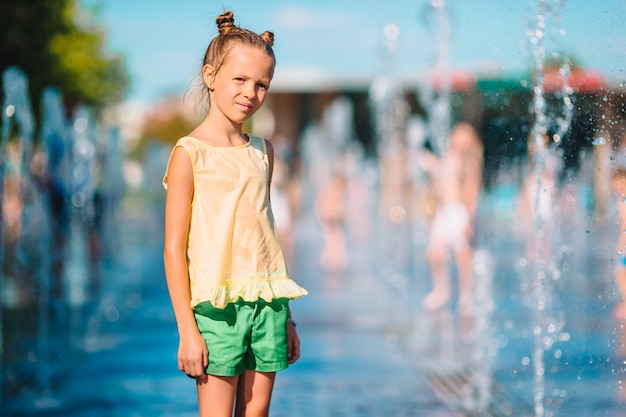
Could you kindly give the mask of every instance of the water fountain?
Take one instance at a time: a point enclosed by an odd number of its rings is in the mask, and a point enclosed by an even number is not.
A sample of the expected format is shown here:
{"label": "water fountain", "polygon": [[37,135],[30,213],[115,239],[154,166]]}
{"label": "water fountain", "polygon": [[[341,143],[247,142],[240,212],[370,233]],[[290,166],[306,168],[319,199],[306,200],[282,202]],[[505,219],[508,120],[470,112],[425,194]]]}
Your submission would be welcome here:
{"label": "water fountain", "polygon": [[[389,299],[398,298],[404,306],[407,300],[397,294],[406,294],[409,281],[407,271],[411,258],[410,231],[410,205],[409,196],[411,184],[409,152],[407,133],[407,124],[410,114],[409,105],[404,97],[405,87],[399,82],[394,66],[396,56],[398,39],[400,35],[399,27],[393,23],[389,23],[383,29],[382,34],[381,71],[370,87],[369,96],[372,109],[374,130],[377,143],[378,171],[378,216],[375,217],[379,235],[377,251],[383,256],[376,267],[386,286],[381,288],[387,290]],[[401,326],[406,325],[402,319],[406,315],[398,314],[398,309],[390,308],[388,312],[389,321]]]}
{"label": "water fountain", "polygon": [[[536,417],[545,416],[545,387],[546,375],[544,354],[552,345],[564,326],[563,318],[551,316],[549,310],[553,302],[552,285],[559,277],[550,248],[554,237],[553,231],[548,226],[555,219],[551,217],[559,214],[552,211],[555,206],[551,195],[556,186],[555,169],[559,156],[552,143],[558,144],[567,134],[572,118],[571,89],[567,82],[569,71],[569,64],[565,58],[559,71],[564,81],[560,96],[560,106],[556,109],[560,114],[550,107],[547,101],[543,78],[546,67],[547,43],[552,25],[559,36],[563,34],[560,24],[561,9],[562,5],[560,1],[538,0],[536,4],[535,23],[529,31],[534,60],[534,74],[532,112],[534,119],[529,139],[532,150],[531,154],[535,187],[534,199],[532,208],[534,219],[534,244],[529,255],[532,262],[530,281],[535,318],[533,331],[534,341],[532,360],[534,371],[534,408]],[[544,207],[551,207],[549,211]]]}
{"label": "water fountain", "polygon": [[[34,131],[34,125],[28,92],[28,80],[21,70],[11,67],[3,73],[4,92],[2,110],[2,133],[0,145],[0,207],[4,207],[6,200],[6,191],[4,186],[6,178],[7,164],[14,162],[7,159],[9,142],[16,129],[18,137],[23,138],[27,150],[32,143],[32,138]],[[7,236],[7,224],[4,211],[1,216],[0,229],[0,289],[2,289],[2,297],[0,305],[0,355],[4,355],[4,329],[2,325],[4,318],[4,305],[9,301],[6,289],[5,262],[7,258],[6,248]],[[0,390],[4,385],[4,368],[0,364]]]}
{"label": "water fountain", "polygon": [[[397,171],[382,170],[382,176],[400,172],[403,179],[391,178],[393,197],[384,201],[386,208],[368,214],[381,226],[369,244],[371,259],[383,258],[384,262],[369,270],[383,285],[370,290],[370,296],[386,297],[384,302],[395,309],[387,324],[399,324],[398,318],[412,321],[417,315],[412,305],[399,303],[397,296],[410,294],[421,270],[401,259],[383,256],[391,246],[410,252],[423,243],[424,235],[416,239],[423,225],[410,224],[411,203],[393,189],[407,181],[412,187],[419,182],[422,174],[411,160],[412,151],[422,146],[425,136],[430,135],[437,154],[445,148],[450,121],[449,90],[445,87],[436,94],[423,85],[418,94],[428,110],[428,123],[410,118],[399,87],[393,84],[393,77],[381,77],[372,88],[372,99],[377,112],[381,149],[381,154],[400,162],[403,152],[409,161],[408,167],[398,164]],[[55,275],[43,272],[39,277],[38,308],[42,311],[55,301],[66,301],[77,309],[88,300],[90,292],[81,278],[88,276],[89,262],[84,243],[86,233],[83,221],[90,216],[89,202],[94,196],[93,158],[97,153],[91,115],[83,109],[68,124],[62,115],[59,95],[52,92],[45,96],[42,126],[41,152],[52,164],[45,165],[49,174],[70,180],[67,192],[73,202],[69,223],[73,229],[64,235],[70,239],[68,267],[62,276],[63,290],[68,300],[60,300],[54,296],[48,279]],[[506,343],[493,337],[494,325],[489,319],[493,309],[492,283],[494,267],[488,251],[477,251],[475,261],[477,310],[474,330],[469,339],[461,341],[467,349],[461,357],[454,349],[459,341],[452,332],[452,325],[447,325],[445,334],[433,334],[426,332],[436,327],[420,322],[422,336],[441,337],[440,350],[434,358],[454,362],[445,369],[455,371],[468,364],[472,372],[452,374],[466,379],[460,392],[448,392],[447,399],[471,415],[477,415],[500,395],[491,367],[498,348]],[[532,335],[531,358],[524,357],[520,363],[532,370],[533,406],[530,412],[537,416],[552,415],[545,400],[552,400],[546,381],[550,374],[545,352],[563,333],[564,320],[552,312],[550,303],[558,295],[551,292],[551,286],[558,278],[559,269],[539,253],[530,252],[523,257],[526,264],[521,273],[524,284],[528,287],[526,307],[536,313],[529,331]],[[547,94],[541,82],[541,71],[544,67],[546,52],[544,41],[547,28],[558,27],[559,2],[550,10],[548,1],[540,1],[536,13],[537,19],[531,35],[532,47],[535,52],[537,78],[533,84],[533,112],[536,116],[529,142],[535,145],[533,180],[540,189],[545,181],[540,174],[548,159],[559,157],[553,146],[546,148],[543,139],[546,133],[565,141],[571,114],[571,102],[566,82],[554,108],[545,99]],[[330,105],[323,122],[307,132],[313,152],[329,147],[332,155],[349,145],[352,109],[344,96]],[[440,68],[446,68],[449,23],[446,13],[447,3],[432,0],[429,4],[430,22],[442,26],[438,43]],[[39,332],[37,360],[43,365],[43,381],[49,381],[53,370],[44,362],[52,349],[48,338],[55,315],[42,315],[38,325]],[[545,224],[556,220],[553,213],[549,218],[540,213],[533,222],[536,241],[542,242],[560,239],[543,231]],[[404,346],[414,366],[424,353],[424,346],[416,342],[418,334],[409,334]],[[10,99],[3,107],[3,117],[16,122],[24,115]],[[119,175],[119,159],[109,159],[107,173]],[[10,124],[3,119],[3,147],[8,143]],[[51,157],[60,144],[68,149],[64,158]],[[397,35],[398,28],[390,24],[386,32],[390,41]],[[44,234],[39,242],[44,247],[49,246],[51,238]],[[565,61],[562,67],[563,79],[567,81],[568,65]],[[506,365],[515,369],[520,361],[516,357]],[[432,368],[430,376],[436,377],[441,374],[441,368]],[[316,169],[317,174],[329,175],[330,169]],[[45,262],[39,262],[41,272],[49,269]],[[437,324],[453,322],[450,315]],[[323,155],[312,156],[318,162],[323,162]],[[534,211],[541,213],[537,197]],[[4,274],[0,274],[0,284],[4,290]],[[500,415],[514,413],[505,408]],[[112,189],[107,187],[103,192],[110,195]],[[372,181],[370,189],[374,192],[376,183]],[[39,407],[45,407],[45,401],[38,401]],[[51,202],[43,198],[44,207]],[[522,320],[518,326],[527,326]],[[3,242],[5,230],[2,226]]]}
{"label": "water fountain", "polygon": [[451,126],[451,107],[450,103],[451,85],[449,70],[449,63],[450,45],[452,33],[449,7],[444,0],[430,0],[427,5],[422,11],[422,17],[427,27],[435,31],[436,35],[432,78],[430,83],[423,83],[418,89],[420,100],[426,105],[429,121],[429,131],[435,153],[441,155],[446,148]]}
{"label": "water fountain", "polygon": [[[3,407],[30,408],[40,410],[60,407],[60,400],[55,391],[55,381],[65,370],[58,365],[77,353],[84,335],[83,324],[99,313],[92,311],[85,316],[84,306],[90,299],[96,302],[100,294],[96,280],[100,267],[98,254],[89,251],[99,232],[108,228],[105,238],[114,239],[115,206],[124,191],[121,174],[121,152],[119,135],[112,129],[98,156],[95,139],[98,135],[97,127],[88,109],[79,106],[71,120],[66,120],[61,95],[54,87],[43,90],[41,105],[41,122],[38,141],[33,140],[36,127],[30,102],[27,76],[17,68],[10,68],[3,73],[4,96],[2,106],[2,141],[0,145],[0,204],[3,208],[0,226],[0,323],[4,323],[3,315],[20,316],[17,312],[30,311],[36,318],[36,327],[28,334],[29,326],[17,326],[25,332],[8,334],[0,324],[0,393],[7,392],[12,401],[2,402]],[[8,352],[13,358],[25,356],[25,360],[4,361]],[[16,346],[32,346],[25,351],[16,352]],[[8,336],[11,342],[11,352],[6,351]],[[96,178],[106,175],[99,183]]]}
{"label": "water fountain", "polygon": [[[505,410],[518,409],[535,416],[554,415],[547,405],[561,404],[567,391],[558,387],[547,391],[546,379],[555,368],[547,368],[545,353],[559,343],[568,341],[563,312],[559,310],[556,289],[562,273],[557,264],[571,249],[572,242],[563,241],[564,235],[556,235],[545,228],[546,224],[567,220],[539,210],[540,190],[547,186],[541,173],[562,159],[556,147],[567,139],[574,108],[572,89],[568,84],[569,62],[563,58],[559,69],[561,85],[556,91],[546,91],[542,81],[550,33],[563,38],[560,19],[562,2],[543,0],[532,1],[534,21],[528,37],[534,59],[531,112],[533,121],[528,141],[535,149],[531,159],[533,169],[531,177],[535,186],[531,232],[537,244],[518,260],[525,265],[519,269],[526,307],[533,317],[530,324],[507,322],[503,326],[529,326],[516,329],[522,335],[531,334],[532,342],[528,356],[514,358],[525,367],[533,369],[529,387],[533,394],[529,399],[514,390],[508,391],[496,379],[496,371],[493,367],[499,350],[512,341],[497,333],[491,318],[496,307],[493,299],[494,261],[492,248],[477,248],[474,261],[476,309],[474,327],[469,335],[462,336],[451,334],[455,320],[449,318],[431,322],[411,304],[419,293],[418,283],[428,271],[419,265],[423,258],[408,263],[402,253],[414,255],[419,252],[425,240],[424,224],[411,223],[411,201],[406,198],[406,190],[419,185],[423,174],[411,155],[422,146],[426,137],[430,138],[435,154],[445,151],[451,122],[450,88],[446,74],[450,33],[450,24],[446,2],[435,0],[430,2],[426,13],[430,29],[439,24],[439,33],[435,63],[440,85],[436,90],[429,85],[417,89],[418,96],[427,112],[425,121],[412,117],[404,96],[404,86],[399,85],[393,71],[393,57],[400,28],[392,24],[384,27],[383,70],[373,83],[369,92],[377,140],[379,163],[377,170],[377,194],[371,197],[379,204],[371,217],[377,229],[370,267],[375,276],[367,295],[377,302],[383,299],[387,330],[394,333],[400,346],[423,374],[429,374],[433,379],[440,378],[442,369],[432,368],[421,358],[432,353],[423,338],[424,334],[441,338],[439,347],[440,363],[450,363],[447,369],[452,377],[463,378],[464,383],[453,386],[455,393],[447,392],[447,400],[470,413],[477,413],[490,407]],[[553,259],[537,249],[549,243],[554,245]],[[311,143],[322,143],[326,134],[323,130],[315,130],[319,135]],[[525,339],[515,347],[517,356],[525,349]],[[407,321],[415,326],[412,334],[404,333]],[[553,144],[547,147],[543,139],[548,133]],[[573,220],[585,218],[580,207]],[[557,359],[564,353],[558,348],[551,359]],[[437,333],[445,321],[448,332]],[[381,259],[378,265],[371,265],[372,259]],[[466,351],[458,355],[459,346]],[[497,252],[501,256],[511,253]]]}
{"label": "water fountain", "polygon": [[[38,341],[38,358],[41,368],[41,392],[35,403],[37,407],[42,408],[56,407],[58,403],[51,391],[53,373],[51,351],[51,342],[55,333],[50,325],[54,316],[52,307],[53,297],[51,297],[53,280],[52,271],[56,248],[53,242],[53,220],[51,216],[51,198],[49,193],[40,193],[41,205],[38,217],[40,222],[39,237],[35,244],[39,256],[38,261],[38,322],[39,326]],[[59,109],[56,113],[48,110],[61,104],[60,94],[53,89],[46,89],[42,96],[42,106],[44,110],[44,119],[42,126],[39,157],[47,159],[42,162],[40,178],[52,178],[55,161],[53,154],[54,140],[58,135],[62,135],[62,116]]]}
{"label": "water fountain", "polygon": [[[36,407],[53,407],[56,403],[51,394],[52,375],[51,342],[53,332],[51,328],[51,259],[50,252],[52,248],[49,194],[41,192],[42,181],[50,177],[44,165],[50,165],[43,159],[49,159],[50,137],[60,133],[54,119],[45,121],[41,131],[44,152],[36,151],[34,141],[35,124],[29,98],[28,79],[18,68],[9,68],[4,74],[3,82],[5,91],[2,144],[3,150],[2,164],[3,184],[8,181],[19,185],[15,188],[0,192],[1,199],[13,199],[20,202],[19,206],[15,206],[13,211],[5,209],[3,214],[12,217],[19,216],[19,229],[17,234],[6,234],[7,219],[3,217],[1,245],[3,249],[1,260],[0,283],[3,293],[2,312],[6,307],[29,305],[37,312],[36,347],[35,352],[38,369]],[[18,294],[25,292],[36,298],[35,302],[20,299],[18,295],[12,300],[7,298],[6,288],[15,287]],[[59,103],[53,91],[47,90],[42,97],[44,109]],[[5,279],[7,273],[17,274],[18,280],[13,279],[9,287]],[[12,153],[7,151],[8,146],[15,147],[20,151],[12,158],[6,156]]]}
{"label": "water fountain", "polygon": [[[402,97],[402,87],[394,83],[391,69],[374,81],[370,93],[373,105],[381,163],[380,180],[382,223],[404,223],[409,206],[400,196],[405,196],[405,179],[410,178],[416,186],[421,174],[415,171],[417,164],[413,159],[408,165],[393,155],[407,155],[407,150],[421,145],[424,135],[429,136],[435,153],[441,155],[446,149],[451,125],[450,84],[447,72],[449,45],[451,31],[448,6],[443,0],[432,0],[424,12],[428,27],[438,32],[434,69],[436,90],[430,83],[417,90],[427,112],[426,128],[413,124]],[[550,26],[560,38],[564,34],[560,22],[562,2],[541,0],[537,3],[536,26],[530,30],[530,40],[535,61],[534,73],[532,114],[534,122],[529,140],[536,150],[533,154],[534,177],[536,182],[533,211],[535,250],[552,242],[556,237],[544,226],[553,219],[543,217],[538,206],[547,185],[542,174],[560,158],[554,147],[546,147],[543,138],[549,133],[552,141],[558,143],[566,138],[573,115],[572,90],[568,84],[569,62],[563,58],[559,71],[563,84],[549,103],[542,81],[546,55],[545,39]],[[490,318],[494,308],[491,291],[493,275],[491,254],[485,249],[479,249],[474,258],[475,296],[480,302],[475,312],[475,326],[472,334],[462,342],[453,335],[441,333],[442,362],[456,363],[466,383],[450,388],[444,393],[449,401],[457,402],[461,408],[473,412],[496,406],[494,401],[509,402],[510,398],[498,396],[493,390],[490,364],[495,354],[494,349],[498,342],[492,339]],[[565,341],[568,337],[564,330],[563,315],[551,304],[554,298],[550,286],[559,279],[560,273],[554,261],[541,251],[528,255],[526,260],[532,263],[530,277],[524,277],[530,290],[526,301],[534,313],[534,320],[531,331],[534,336],[534,346],[532,350],[533,380],[533,411],[536,417],[545,416],[545,378],[544,351],[559,341]],[[423,356],[425,347],[418,334],[431,333],[442,327],[453,328],[453,321],[449,318],[437,324],[416,318],[416,337],[407,341],[410,355]],[[402,248],[415,249],[419,242],[413,239],[413,248],[401,231],[384,226],[382,242],[395,242],[391,252],[401,253]],[[398,283],[398,275],[416,273],[407,271],[406,266],[394,261],[394,257],[384,256],[389,265],[380,272],[386,279]],[[391,30],[385,29],[387,39],[386,62],[390,62],[398,29]],[[454,344],[469,342],[471,354],[456,356]],[[435,379],[445,377],[422,361],[421,370]],[[395,303],[395,309],[401,308],[403,314],[412,312]],[[411,138],[411,127],[415,127],[415,137]],[[470,388],[470,395],[459,393]],[[385,159],[392,159],[392,164],[384,164]],[[465,374],[465,367],[474,370]],[[457,390],[453,396],[449,390]]]}

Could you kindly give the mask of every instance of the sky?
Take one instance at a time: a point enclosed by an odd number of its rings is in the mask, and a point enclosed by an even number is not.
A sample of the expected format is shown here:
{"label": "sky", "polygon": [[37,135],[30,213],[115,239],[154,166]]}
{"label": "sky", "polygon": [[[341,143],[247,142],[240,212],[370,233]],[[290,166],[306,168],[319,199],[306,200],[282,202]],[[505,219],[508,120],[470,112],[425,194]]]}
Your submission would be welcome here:
{"label": "sky", "polygon": [[[478,77],[514,77],[529,73],[534,64],[533,49],[528,31],[536,27],[539,0],[220,0],[79,0],[84,7],[97,6],[96,22],[108,31],[107,44],[110,50],[125,57],[132,83],[127,99],[136,102],[152,102],[165,96],[183,94],[201,67],[201,60],[210,40],[217,34],[215,19],[224,10],[233,10],[237,24],[260,33],[266,30],[274,31],[277,66],[271,89],[313,89],[317,86],[332,83],[366,82],[382,72],[392,73],[407,79],[422,79],[435,70],[438,56],[447,56],[445,68],[450,72],[467,72]],[[601,72],[610,84],[620,85],[625,82],[626,48],[626,0],[546,0],[553,12],[546,16],[545,46],[550,54],[572,55],[582,67]],[[433,17],[433,3],[442,3],[450,24],[448,41],[442,41],[442,23]],[[398,35],[391,54],[386,53],[383,32],[390,24],[398,28]]]}

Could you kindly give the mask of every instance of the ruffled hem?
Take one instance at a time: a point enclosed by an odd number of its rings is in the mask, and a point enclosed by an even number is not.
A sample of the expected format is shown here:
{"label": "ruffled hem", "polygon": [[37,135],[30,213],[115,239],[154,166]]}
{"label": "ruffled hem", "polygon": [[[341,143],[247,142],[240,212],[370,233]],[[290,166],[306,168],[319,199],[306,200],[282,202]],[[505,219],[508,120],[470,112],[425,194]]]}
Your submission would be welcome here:
{"label": "ruffled hem", "polygon": [[192,294],[191,307],[193,308],[200,303],[208,301],[216,308],[223,308],[227,305],[241,300],[249,302],[253,302],[261,299],[268,302],[278,298],[297,299],[308,294],[308,291],[301,287],[290,279],[273,279],[275,280],[241,283],[232,283],[224,286],[214,285],[192,288]]}

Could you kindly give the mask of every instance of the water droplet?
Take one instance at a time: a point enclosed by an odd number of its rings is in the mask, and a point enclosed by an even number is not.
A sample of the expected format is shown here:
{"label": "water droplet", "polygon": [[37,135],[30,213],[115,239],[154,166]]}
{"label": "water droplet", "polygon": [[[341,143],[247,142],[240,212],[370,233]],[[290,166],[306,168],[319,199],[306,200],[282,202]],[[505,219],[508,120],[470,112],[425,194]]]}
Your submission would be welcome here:
{"label": "water droplet", "polygon": [[80,133],[85,132],[88,126],[88,121],[86,117],[78,117],[74,122],[74,127],[76,131]]}
{"label": "water droplet", "polygon": [[598,136],[593,140],[592,145],[602,145],[606,144],[606,139],[602,136]]}
{"label": "water droplet", "polygon": [[384,28],[383,32],[386,39],[391,40],[396,40],[399,36],[399,29],[397,25],[395,24],[389,24],[384,27]]}
{"label": "water droplet", "polygon": [[12,104],[11,104],[7,106],[5,110],[5,114],[9,117],[12,117],[15,113],[15,106]]}
{"label": "water droplet", "polygon": [[397,205],[392,207],[389,211],[389,217],[394,223],[398,223],[404,221],[407,213],[405,208],[401,206]]}
{"label": "water droplet", "polygon": [[106,319],[110,322],[116,322],[119,320],[120,316],[119,310],[114,306],[108,306],[105,310],[105,315]]}

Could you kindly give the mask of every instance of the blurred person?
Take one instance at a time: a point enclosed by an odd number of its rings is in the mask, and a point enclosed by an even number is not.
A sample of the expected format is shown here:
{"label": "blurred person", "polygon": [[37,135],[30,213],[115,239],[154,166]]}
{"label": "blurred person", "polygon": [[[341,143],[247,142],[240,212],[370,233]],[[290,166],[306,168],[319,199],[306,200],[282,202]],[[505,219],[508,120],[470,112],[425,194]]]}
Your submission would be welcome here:
{"label": "blurred person", "polygon": [[483,143],[474,127],[464,121],[455,125],[450,134],[449,144],[438,162],[432,157],[425,159],[425,164],[434,177],[435,209],[429,232],[427,255],[431,271],[432,289],[424,298],[422,303],[424,310],[432,312],[441,308],[449,301],[451,294],[449,263],[449,255],[452,251],[457,269],[459,288],[459,310],[463,315],[471,314],[473,307],[473,264],[474,226],[482,185]]}
{"label": "blurred person", "polygon": [[288,185],[289,187],[288,168],[284,160],[277,151],[275,156],[270,195],[271,193],[272,209],[279,238],[288,266],[291,266],[293,259],[294,235],[294,222],[292,210],[289,199],[289,194]]}
{"label": "blurred person", "polygon": [[611,176],[612,169],[611,165],[613,160],[612,156],[611,144],[609,140],[609,132],[605,131],[596,132],[593,149],[593,190],[594,206],[597,217],[602,223],[607,217],[608,207],[611,196]]}
{"label": "blurred person", "polygon": [[288,302],[308,293],[290,278],[277,233],[270,202],[270,190],[274,151],[271,143],[264,138],[243,133],[242,126],[263,104],[273,76],[276,62],[273,50],[273,32],[259,34],[236,26],[233,13],[225,10],[216,20],[219,33],[210,43],[205,53],[201,73],[203,91],[208,95],[209,109],[205,118],[189,135],[179,139],[171,153],[163,180],[166,189],[164,259],[166,278],[179,334],[178,368],[196,381],[200,416],[268,416],[276,373],[296,361],[300,355],[300,343]]}
{"label": "blurred person", "polygon": [[323,271],[327,273],[332,274],[343,272],[348,267],[348,257],[346,243],[346,229],[347,193],[348,180],[342,172],[335,172],[331,178],[322,186],[315,200],[314,208],[316,217],[321,227],[323,242],[320,258],[320,264]]}
{"label": "blurred person", "polygon": [[528,144],[529,168],[528,173],[522,184],[518,200],[518,217],[519,221],[515,226],[523,235],[526,240],[526,249],[529,259],[546,263],[550,262],[552,255],[553,222],[554,212],[559,200],[558,177],[562,167],[562,160],[558,152],[550,146],[550,135],[543,135],[543,142],[540,146],[531,139]]}
{"label": "blurred person", "polygon": [[23,168],[21,159],[22,157],[22,148],[20,142],[10,142],[7,146],[7,159],[5,171],[3,174],[4,187],[3,204],[3,219],[6,228],[5,235],[8,242],[12,243],[18,240],[22,234],[22,218],[24,207],[23,184],[25,180],[21,172]]}
{"label": "blurred person", "polygon": [[24,192],[26,181],[23,171],[22,152],[22,145],[16,141],[12,141],[7,144],[7,152],[4,170],[2,174],[3,188],[1,213],[0,220],[4,229],[0,243],[5,254],[3,258],[4,263],[0,264],[1,272],[4,276],[5,285],[0,292],[0,309],[2,305],[13,306],[26,306],[31,305],[36,301],[32,289],[34,283],[30,280],[33,276],[24,273],[22,259],[28,259],[25,255],[19,253],[21,248],[19,243],[26,231],[23,222],[23,218],[26,205]]}
{"label": "blurred person", "polygon": [[355,244],[367,244],[371,235],[370,210],[368,206],[369,202],[369,189],[367,167],[364,157],[364,150],[361,144],[356,141],[352,141],[349,146],[340,156],[339,163],[342,167],[346,181],[345,200],[346,198],[346,211],[350,213],[346,218],[346,224],[347,234],[353,237]]}
{"label": "blurred person", "polygon": [[616,319],[626,319],[626,167],[619,167],[612,173],[612,187],[616,198],[619,229],[618,237],[615,248],[617,256],[617,259],[614,270],[614,274],[617,288],[620,298],[620,302],[614,307],[613,314]]}

